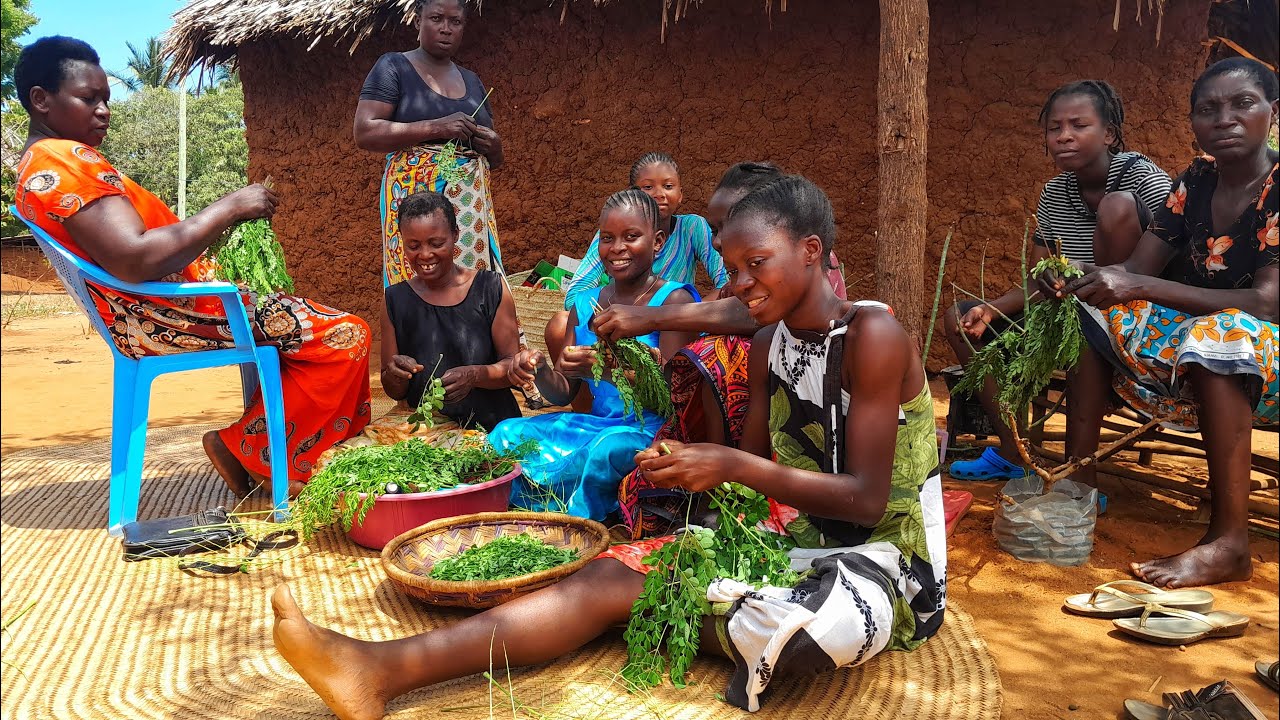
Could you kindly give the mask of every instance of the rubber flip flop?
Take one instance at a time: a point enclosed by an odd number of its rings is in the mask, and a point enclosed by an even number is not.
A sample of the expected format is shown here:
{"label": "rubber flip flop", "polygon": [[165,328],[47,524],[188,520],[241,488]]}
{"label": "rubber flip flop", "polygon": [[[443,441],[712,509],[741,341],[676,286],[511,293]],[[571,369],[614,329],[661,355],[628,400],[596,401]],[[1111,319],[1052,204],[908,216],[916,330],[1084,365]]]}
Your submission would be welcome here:
{"label": "rubber flip flop", "polygon": [[[1109,619],[1140,616],[1147,605],[1153,603],[1163,606],[1204,613],[1212,610],[1214,597],[1210,592],[1202,590],[1179,590],[1169,591],[1141,581],[1124,579],[1099,585],[1092,592],[1070,596],[1064,602],[1064,609],[1075,614],[1090,617]],[[1132,588],[1138,592],[1127,592],[1118,588]]]}
{"label": "rubber flip flop", "polygon": [[987,447],[979,458],[969,461],[955,461],[950,466],[948,472],[953,479],[970,481],[1005,480],[1023,477],[1027,474],[1026,469],[1004,459],[994,447]]}
{"label": "rubber flip flop", "polygon": [[1255,665],[1255,669],[1261,681],[1272,690],[1280,692],[1280,662],[1274,662],[1268,663],[1264,661],[1258,661]]}
{"label": "rubber flip flop", "polygon": [[1132,699],[1125,699],[1124,704],[1125,714],[1126,720],[1167,720],[1170,713],[1169,709],[1143,701]]}
{"label": "rubber flip flop", "polygon": [[1223,638],[1243,635],[1249,624],[1249,618],[1240,614],[1224,611],[1212,611],[1204,614],[1161,605],[1154,603],[1148,603],[1139,618],[1121,618],[1113,620],[1113,624],[1121,631],[1145,641],[1168,645],[1184,645],[1208,638]]}

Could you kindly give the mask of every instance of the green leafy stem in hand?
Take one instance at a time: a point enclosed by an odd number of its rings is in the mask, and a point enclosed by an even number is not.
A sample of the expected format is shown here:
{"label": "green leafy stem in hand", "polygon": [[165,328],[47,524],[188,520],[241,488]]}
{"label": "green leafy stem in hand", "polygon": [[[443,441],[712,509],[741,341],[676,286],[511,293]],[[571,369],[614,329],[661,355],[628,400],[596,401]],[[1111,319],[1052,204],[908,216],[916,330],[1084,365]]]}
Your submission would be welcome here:
{"label": "green leafy stem in hand", "polygon": [[433,377],[425,389],[415,410],[408,418],[408,422],[412,423],[411,432],[417,432],[423,423],[429,428],[434,427],[435,415],[443,409],[445,393],[441,379],[434,376],[444,356],[440,355],[431,373]]}

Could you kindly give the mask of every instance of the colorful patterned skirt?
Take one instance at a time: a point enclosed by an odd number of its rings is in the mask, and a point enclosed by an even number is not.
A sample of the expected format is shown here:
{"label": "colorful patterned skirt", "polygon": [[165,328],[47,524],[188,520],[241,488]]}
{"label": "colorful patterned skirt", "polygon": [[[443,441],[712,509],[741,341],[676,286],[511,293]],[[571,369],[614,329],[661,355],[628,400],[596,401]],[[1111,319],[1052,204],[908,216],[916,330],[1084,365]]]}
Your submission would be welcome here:
{"label": "colorful patterned skirt", "polygon": [[[289,480],[307,480],[321,454],[334,445],[359,433],[370,422],[369,348],[371,340],[369,326],[363,319],[304,298],[275,293],[261,298],[253,293],[243,295],[254,337],[261,344],[275,345],[279,349]],[[235,347],[226,317],[206,299],[173,301],[165,298],[128,297],[91,285],[96,308],[103,317],[112,340],[121,353],[132,358]],[[263,403],[260,389],[240,419],[218,434],[245,468],[261,476],[270,476],[270,460]]]}
{"label": "colorful patterned skirt", "polygon": [[451,200],[457,213],[459,232],[455,262],[469,269],[497,271],[504,274],[490,187],[490,172],[488,160],[484,156],[469,150],[457,149],[455,162],[459,179],[455,182],[445,182],[439,163],[444,146],[436,144],[419,146],[387,154],[380,195],[384,264],[384,288],[410,278],[415,273],[406,261],[399,231],[398,216],[400,202],[411,194],[430,191],[443,193]]}
{"label": "colorful patterned skirt", "polygon": [[[674,440],[684,443],[705,441],[706,420],[700,397],[700,389],[704,382],[714,391],[726,441],[732,447],[737,447],[741,439],[749,396],[747,372],[751,339],[739,336],[707,336],[698,339],[677,353],[668,363],[671,392],[676,414],[658,430],[655,440]],[[622,519],[635,539],[663,532],[673,524],[683,525],[683,505],[687,498],[683,491],[657,488],[644,479],[643,472],[636,468],[625,477],[619,487],[619,506]]]}
{"label": "colorful patterned skirt", "polygon": [[1192,432],[1198,429],[1198,406],[1184,377],[1187,364],[1199,364],[1215,374],[1240,376],[1253,407],[1253,425],[1275,425],[1280,394],[1280,372],[1277,367],[1277,323],[1264,322],[1238,309],[1226,309],[1210,315],[1195,316],[1145,301],[1135,301],[1101,310],[1082,305],[1082,323],[1088,344],[1116,368],[1112,387],[1127,404],[1149,417],[1167,416],[1172,419],[1162,424],[1172,428]]}

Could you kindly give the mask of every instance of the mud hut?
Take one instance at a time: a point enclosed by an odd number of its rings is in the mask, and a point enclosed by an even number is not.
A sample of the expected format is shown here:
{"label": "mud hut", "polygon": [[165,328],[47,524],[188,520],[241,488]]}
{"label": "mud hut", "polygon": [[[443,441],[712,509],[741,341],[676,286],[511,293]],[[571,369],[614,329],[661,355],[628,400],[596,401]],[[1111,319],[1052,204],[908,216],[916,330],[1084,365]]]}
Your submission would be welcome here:
{"label": "mud hut", "polygon": [[[877,265],[914,268],[924,295],[911,310],[927,314],[943,238],[954,227],[947,277],[977,293],[980,266],[989,293],[1005,290],[1018,276],[1020,242],[1043,183],[1055,173],[1035,121],[1042,103],[1054,86],[1082,77],[1102,77],[1117,86],[1126,103],[1128,144],[1174,174],[1193,156],[1185,109],[1191,83],[1205,63],[1209,1],[1154,3],[1097,0],[1028,3],[1011,0],[923,0],[927,45],[927,217],[921,235],[923,254],[881,231],[881,146],[877,125],[881,32],[878,3],[801,0],[779,3],[722,0],[691,5],[687,0],[587,2],[489,0],[470,19],[459,60],[495,88],[491,101],[508,159],[493,180],[500,234],[508,269],[519,270],[559,253],[581,254],[592,234],[602,197],[624,185],[631,161],[647,150],[664,149],[681,161],[687,212],[700,212],[722,169],[741,159],[768,159],[811,177],[831,194],[840,224],[837,248],[854,295],[875,296]],[[243,79],[251,178],[271,175],[286,197],[276,222],[301,292],[376,320],[381,300],[377,190],[383,157],[355,149],[351,125],[360,84],[380,53],[411,49],[416,42],[405,12],[412,0],[194,0],[177,15],[167,43],[179,69],[234,60]],[[934,364],[946,353],[934,342]]]}

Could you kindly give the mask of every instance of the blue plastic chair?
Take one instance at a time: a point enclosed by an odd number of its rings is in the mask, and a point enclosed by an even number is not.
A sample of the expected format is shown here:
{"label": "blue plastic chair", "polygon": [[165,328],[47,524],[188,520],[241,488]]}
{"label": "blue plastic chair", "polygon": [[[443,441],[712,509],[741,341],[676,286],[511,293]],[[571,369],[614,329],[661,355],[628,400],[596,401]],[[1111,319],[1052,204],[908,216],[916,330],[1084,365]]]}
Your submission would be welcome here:
{"label": "blue plastic chair", "polygon": [[[194,283],[126,283],[66,250],[62,245],[11,207],[11,211],[25,222],[67,290],[112,351],[114,358],[110,489],[108,532],[119,536],[124,524],[137,520],[152,380],[163,374],[230,365],[240,365],[244,400],[247,407],[258,387],[262,387],[271,463],[272,501],[276,519],[282,519],[288,506],[287,452],[278,348],[255,343],[241,295],[234,284],[226,282]],[[85,281],[128,295],[176,298],[216,297],[221,301],[236,347],[131,359],[118,350],[97,310]]]}

